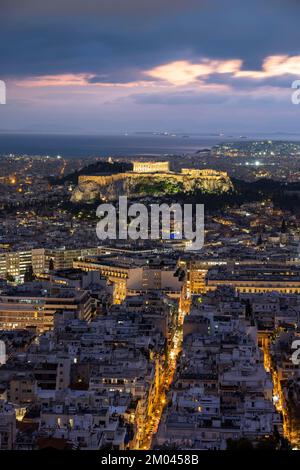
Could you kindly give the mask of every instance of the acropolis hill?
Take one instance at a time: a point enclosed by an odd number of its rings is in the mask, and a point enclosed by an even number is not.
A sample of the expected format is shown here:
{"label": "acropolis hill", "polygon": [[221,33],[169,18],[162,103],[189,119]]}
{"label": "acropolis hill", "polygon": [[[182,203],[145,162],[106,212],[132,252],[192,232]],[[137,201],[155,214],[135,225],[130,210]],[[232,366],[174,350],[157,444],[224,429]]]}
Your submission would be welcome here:
{"label": "acropolis hill", "polygon": [[74,191],[71,198],[73,202],[81,202],[94,200],[99,198],[105,200],[114,200],[120,195],[126,195],[129,197],[134,197],[150,195],[157,196],[168,194],[173,194],[179,192],[187,192],[198,189],[208,193],[220,193],[229,191],[233,188],[232,183],[227,173],[209,169],[182,169],[180,173],[171,172],[169,169],[169,162],[139,162],[133,162],[133,171],[108,175],[80,175],[78,179],[78,186]]}

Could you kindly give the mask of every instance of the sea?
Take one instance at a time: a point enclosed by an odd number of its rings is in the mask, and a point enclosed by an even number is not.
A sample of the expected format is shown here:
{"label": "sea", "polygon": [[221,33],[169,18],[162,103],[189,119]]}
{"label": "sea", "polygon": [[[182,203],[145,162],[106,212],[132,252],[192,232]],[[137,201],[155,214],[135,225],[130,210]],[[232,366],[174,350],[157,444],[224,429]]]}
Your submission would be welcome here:
{"label": "sea", "polygon": [[79,158],[103,156],[103,157],[149,156],[158,157],[164,155],[181,155],[193,153],[205,148],[210,148],[219,143],[245,140],[277,140],[300,141],[300,134],[283,134],[275,133],[267,135],[263,134],[236,135],[232,134],[178,134],[174,135],[152,134],[96,135],[73,135],[51,134],[33,134],[29,133],[17,134],[0,132],[0,155],[24,155],[61,156],[65,158]]}

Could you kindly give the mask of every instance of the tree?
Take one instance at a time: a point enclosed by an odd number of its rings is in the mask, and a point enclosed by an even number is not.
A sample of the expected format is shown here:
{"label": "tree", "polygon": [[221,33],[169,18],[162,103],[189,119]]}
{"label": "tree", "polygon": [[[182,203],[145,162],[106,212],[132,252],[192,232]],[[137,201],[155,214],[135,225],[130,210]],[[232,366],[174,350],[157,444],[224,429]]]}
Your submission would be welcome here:
{"label": "tree", "polygon": [[253,446],[251,441],[249,439],[245,438],[241,438],[236,440],[232,439],[228,439],[227,442],[227,450],[232,450],[236,451],[236,450],[240,451],[239,450],[245,451],[243,450],[253,450]]}
{"label": "tree", "polygon": [[282,221],[281,229],[281,233],[283,234],[287,233],[287,226],[284,218]]}
{"label": "tree", "polygon": [[253,311],[252,306],[249,299],[248,298],[245,302],[245,317],[248,319],[252,317],[252,315]]}
{"label": "tree", "polygon": [[263,242],[262,237],[262,235],[260,234],[257,240],[257,246],[261,246]]}
{"label": "tree", "polygon": [[274,436],[270,436],[268,437],[262,437],[258,442],[256,446],[256,449],[259,450],[267,450],[273,451],[277,450],[278,446],[278,444],[275,437]]}
{"label": "tree", "polygon": [[7,281],[12,283],[16,281],[15,280],[14,276],[9,273],[6,274],[6,279]]}
{"label": "tree", "polygon": [[49,271],[53,271],[54,269],[54,262],[52,258],[50,258],[49,263]]}
{"label": "tree", "polygon": [[30,266],[27,266],[24,276],[24,282],[32,282],[35,278],[33,270],[32,265],[28,265]]}

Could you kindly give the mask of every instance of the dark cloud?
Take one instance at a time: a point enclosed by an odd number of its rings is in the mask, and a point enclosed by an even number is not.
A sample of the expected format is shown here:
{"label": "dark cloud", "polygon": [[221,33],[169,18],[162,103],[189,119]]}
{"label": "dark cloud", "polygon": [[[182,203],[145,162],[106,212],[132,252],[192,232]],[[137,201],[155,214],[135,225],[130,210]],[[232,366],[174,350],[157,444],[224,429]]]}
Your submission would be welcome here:
{"label": "dark cloud", "polygon": [[156,81],[153,78],[142,73],[140,70],[132,68],[127,70],[125,66],[121,74],[116,70],[106,74],[105,73],[98,75],[94,75],[87,79],[88,82],[92,84],[107,83],[122,84],[140,80],[141,81]]}
{"label": "dark cloud", "polygon": [[215,84],[220,84],[232,86],[234,89],[243,90],[253,90],[254,88],[261,87],[284,88],[283,89],[290,88],[292,83],[295,79],[295,75],[286,74],[278,76],[274,76],[261,78],[241,77],[236,77],[230,74],[213,74],[209,76],[209,81]]}
{"label": "dark cloud", "polygon": [[40,16],[47,15],[56,15],[58,16],[62,14],[75,16],[76,15],[89,15],[93,14],[117,17],[119,16],[144,17],[153,17],[165,14],[169,15],[171,11],[181,12],[189,9],[198,7],[209,3],[209,0],[150,0],[152,1],[143,0],[53,0],[46,2],[39,0],[2,0],[2,9],[6,12],[11,12],[13,9],[23,15],[29,16],[36,15]]}
{"label": "dark cloud", "polygon": [[295,54],[298,50],[300,6],[297,2],[282,0],[244,0],[202,0],[75,0],[54,0],[47,2],[36,0],[1,0],[0,37],[1,77],[23,77],[47,74],[70,73],[91,73],[100,81],[120,83],[140,79],[141,71],[170,61],[184,59],[196,61],[203,57],[218,58],[242,58],[246,68],[259,69],[265,56],[273,54]]}

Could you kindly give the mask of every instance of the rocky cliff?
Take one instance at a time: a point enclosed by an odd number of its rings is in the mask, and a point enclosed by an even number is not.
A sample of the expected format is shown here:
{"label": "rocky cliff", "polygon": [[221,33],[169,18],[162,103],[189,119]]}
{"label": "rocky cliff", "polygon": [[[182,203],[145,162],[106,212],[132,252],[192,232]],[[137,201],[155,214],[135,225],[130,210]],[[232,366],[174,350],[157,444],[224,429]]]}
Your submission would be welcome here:
{"label": "rocky cliff", "polygon": [[211,175],[197,176],[182,174],[140,174],[128,173],[120,175],[115,175],[111,177],[93,176],[90,177],[86,176],[82,178],[73,193],[71,199],[74,202],[86,202],[98,199],[112,201],[116,199],[121,195],[125,195],[131,198],[141,197],[149,195],[156,196],[170,195],[182,192],[192,192],[196,190],[200,190],[206,193],[221,193],[229,191],[233,188],[230,178],[224,173],[213,172]]}

